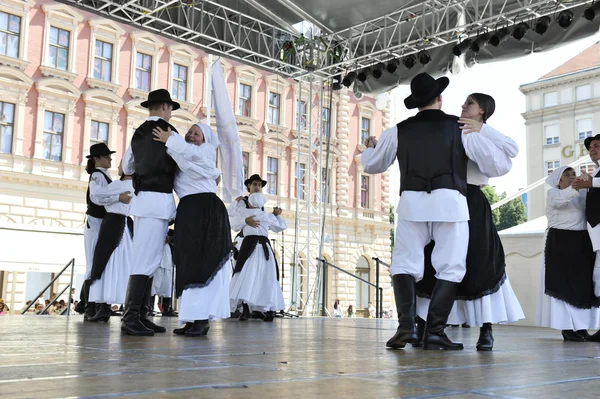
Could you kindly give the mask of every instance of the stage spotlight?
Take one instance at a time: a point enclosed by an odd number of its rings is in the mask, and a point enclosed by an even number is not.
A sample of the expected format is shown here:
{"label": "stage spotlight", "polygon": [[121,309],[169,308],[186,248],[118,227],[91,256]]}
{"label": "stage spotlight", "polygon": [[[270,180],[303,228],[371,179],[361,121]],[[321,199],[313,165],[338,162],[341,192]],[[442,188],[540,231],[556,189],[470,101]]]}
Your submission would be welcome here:
{"label": "stage spotlight", "polygon": [[366,68],[360,71],[359,72],[357,76],[359,81],[361,82],[365,82],[371,73],[370,68]]}
{"label": "stage spotlight", "polygon": [[583,16],[585,19],[589,21],[593,21],[597,13],[600,12],[600,2],[595,2],[589,7],[584,10]]}
{"label": "stage spotlight", "polygon": [[354,71],[353,71],[349,73],[343,78],[342,83],[345,87],[349,88],[354,82],[355,78],[356,80],[357,73]]}
{"label": "stage spotlight", "polygon": [[383,71],[385,67],[383,63],[379,63],[373,70],[372,72],[372,76],[376,79],[378,80],[383,75]]}
{"label": "stage spotlight", "polygon": [[564,10],[559,13],[559,14],[557,18],[557,21],[560,27],[564,29],[568,28],[571,25],[574,18],[573,12],[570,10]]}
{"label": "stage spotlight", "polygon": [[471,41],[470,39],[466,39],[461,42],[453,47],[452,52],[457,57],[464,53],[470,46],[471,45]]}
{"label": "stage spotlight", "polygon": [[493,46],[496,47],[501,43],[505,41],[509,36],[510,31],[506,27],[499,30],[492,35],[488,43]]}
{"label": "stage spotlight", "polygon": [[488,33],[481,35],[470,45],[470,49],[477,54],[480,50],[482,48],[488,43],[489,35]]}
{"label": "stage spotlight", "polygon": [[519,41],[523,38],[530,27],[529,26],[526,22],[522,22],[518,24],[517,24],[514,29],[512,35],[517,41]]}
{"label": "stage spotlight", "polygon": [[423,65],[424,65],[428,64],[431,60],[431,58],[430,54],[426,51],[420,51],[418,55],[419,62]]}
{"label": "stage spotlight", "polygon": [[397,69],[399,65],[399,61],[396,59],[389,61],[386,67],[387,72],[391,74],[393,74]]}
{"label": "stage spotlight", "polygon": [[404,66],[408,69],[411,69],[415,65],[417,61],[415,56],[416,55],[412,54],[405,57],[404,56],[403,62],[402,60]]}
{"label": "stage spotlight", "polygon": [[337,91],[342,89],[342,75],[337,75],[333,78],[332,83],[332,90]]}
{"label": "stage spotlight", "polygon": [[536,23],[534,27],[534,31],[540,35],[543,35],[547,30],[551,22],[551,18],[547,16],[542,16],[544,17],[539,18]]}

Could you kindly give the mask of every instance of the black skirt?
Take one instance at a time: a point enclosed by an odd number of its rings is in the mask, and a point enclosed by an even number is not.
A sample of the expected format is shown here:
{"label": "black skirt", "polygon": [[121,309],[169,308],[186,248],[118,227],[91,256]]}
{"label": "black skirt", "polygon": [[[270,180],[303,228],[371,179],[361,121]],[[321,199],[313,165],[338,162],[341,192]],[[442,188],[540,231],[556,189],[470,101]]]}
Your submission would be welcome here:
{"label": "black skirt", "polygon": [[[470,215],[469,226],[469,239],[466,263],[466,273],[458,289],[457,299],[466,300],[473,300],[497,292],[506,279],[505,266],[505,256],[502,244],[493,220],[490,204],[479,186],[473,185],[467,185],[467,201]],[[435,272],[431,262],[431,255],[435,244],[432,240],[425,248],[425,261],[424,278],[417,285],[417,296],[429,298],[436,283]]]}
{"label": "black skirt", "polygon": [[175,224],[174,247],[174,261],[176,269],[176,294],[178,298],[186,288],[202,288],[210,284],[215,276],[229,261],[232,248],[231,231],[227,209],[221,200],[213,193],[201,193],[186,196],[179,202]]}
{"label": "black skirt", "polygon": [[104,272],[107,264],[114,251],[120,243],[124,233],[126,224],[129,229],[129,233],[133,239],[133,220],[125,215],[113,213],[108,213],[103,217],[99,232],[97,243],[94,251],[91,275],[91,280],[99,280]]}
{"label": "black skirt", "polygon": [[545,260],[545,294],[581,309],[588,309],[600,306],[600,298],[595,297],[593,283],[593,272],[595,261],[595,254],[587,231],[577,231],[549,228],[547,233],[544,256]]}

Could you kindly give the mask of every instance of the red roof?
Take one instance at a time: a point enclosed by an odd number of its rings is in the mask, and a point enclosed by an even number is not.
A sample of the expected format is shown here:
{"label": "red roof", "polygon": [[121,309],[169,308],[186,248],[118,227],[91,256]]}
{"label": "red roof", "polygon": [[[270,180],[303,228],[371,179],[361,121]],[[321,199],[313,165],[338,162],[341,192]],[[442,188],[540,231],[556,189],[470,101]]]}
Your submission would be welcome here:
{"label": "red roof", "polygon": [[600,42],[596,42],[596,43],[579,54],[540,78],[539,80],[567,74],[591,68],[600,66]]}

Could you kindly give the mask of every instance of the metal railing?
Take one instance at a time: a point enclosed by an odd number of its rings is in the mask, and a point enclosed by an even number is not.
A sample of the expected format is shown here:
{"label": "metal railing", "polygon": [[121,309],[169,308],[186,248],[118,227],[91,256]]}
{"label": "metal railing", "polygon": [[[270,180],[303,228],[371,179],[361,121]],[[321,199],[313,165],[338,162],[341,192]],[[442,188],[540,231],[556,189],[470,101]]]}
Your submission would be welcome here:
{"label": "metal railing", "polygon": [[[376,294],[376,318],[382,318],[383,314],[383,288],[379,287],[379,262],[377,258],[373,258],[376,262],[376,283],[374,284],[343,269],[325,260],[326,259],[317,258],[317,261],[321,262],[323,266],[323,270],[324,272],[326,267],[331,267],[356,279],[370,286],[375,288]],[[326,298],[326,292],[327,282],[325,277],[327,273],[323,272],[322,291],[322,304],[323,302],[322,311],[322,316],[326,316],[325,310]]]}
{"label": "metal railing", "polygon": [[[50,302],[39,314],[41,315],[46,314],[47,310],[56,303],[57,299],[64,294],[67,289],[69,290],[69,298],[67,304],[67,309],[66,313],[69,317],[72,297],[72,289],[75,267],[75,260],[73,257],[69,262],[61,271],[57,273],[50,283],[34,298],[28,306],[21,311],[21,314],[25,314],[31,306],[35,305],[40,297],[43,297],[43,295],[62,275],[71,265],[70,282],[60,293],[50,300]],[[64,312],[60,313],[64,315]]]}

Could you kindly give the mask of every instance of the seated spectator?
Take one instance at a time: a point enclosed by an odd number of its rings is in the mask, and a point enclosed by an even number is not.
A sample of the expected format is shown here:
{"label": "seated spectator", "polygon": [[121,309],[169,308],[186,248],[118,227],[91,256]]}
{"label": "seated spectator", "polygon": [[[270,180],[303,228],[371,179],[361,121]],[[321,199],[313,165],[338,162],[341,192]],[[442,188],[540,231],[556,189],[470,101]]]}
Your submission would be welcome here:
{"label": "seated spectator", "polygon": [[6,304],[5,304],[4,300],[0,298],[0,315],[7,314],[8,314],[10,310]]}

